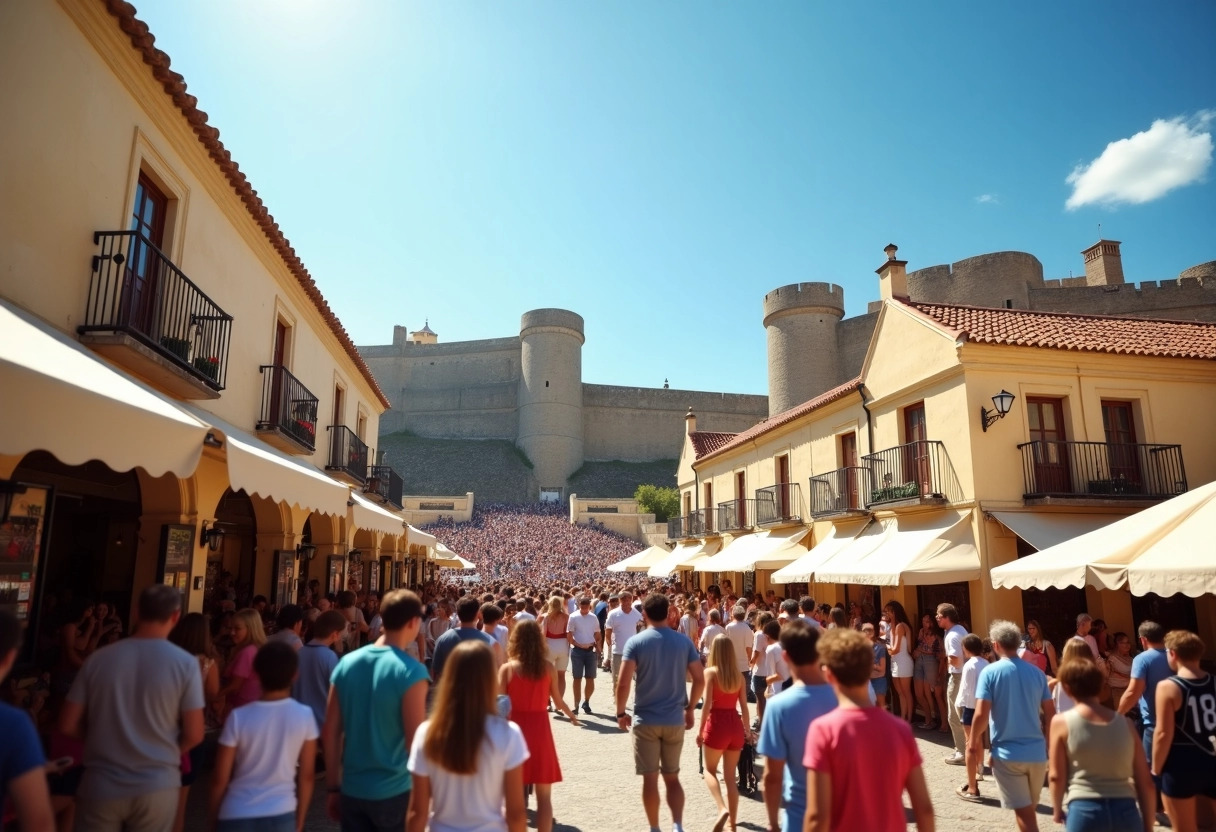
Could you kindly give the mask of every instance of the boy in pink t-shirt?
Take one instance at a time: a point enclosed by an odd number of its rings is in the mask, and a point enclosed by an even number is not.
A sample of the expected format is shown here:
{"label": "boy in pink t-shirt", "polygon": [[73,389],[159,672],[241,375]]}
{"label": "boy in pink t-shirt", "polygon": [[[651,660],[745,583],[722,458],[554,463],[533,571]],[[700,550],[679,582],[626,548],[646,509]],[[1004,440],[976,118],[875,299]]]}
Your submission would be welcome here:
{"label": "boy in pink t-shirt", "polygon": [[919,832],[934,832],[934,814],[921,766],[921,758],[908,723],[870,704],[869,685],[873,656],[871,642],[861,633],[852,629],[838,628],[826,631],[819,641],[819,653],[825,677],[836,691],[839,707],[810,723],[803,762],[807,770],[807,803],[806,832],[904,832],[906,825],[901,793],[907,790]]}

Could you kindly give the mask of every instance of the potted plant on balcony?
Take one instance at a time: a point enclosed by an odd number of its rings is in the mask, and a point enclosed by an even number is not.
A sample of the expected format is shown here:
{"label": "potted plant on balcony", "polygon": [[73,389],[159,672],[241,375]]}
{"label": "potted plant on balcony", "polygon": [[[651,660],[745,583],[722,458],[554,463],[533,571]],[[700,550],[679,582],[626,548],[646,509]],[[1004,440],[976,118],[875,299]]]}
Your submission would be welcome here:
{"label": "potted plant on balcony", "polygon": [[219,365],[219,361],[218,357],[198,356],[194,358],[193,364],[196,369],[214,381],[218,379]]}
{"label": "potted plant on balcony", "polygon": [[162,336],[160,339],[161,346],[169,353],[177,357],[184,363],[190,361],[190,340],[168,336]]}
{"label": "potted plant on balcony", "polygon": [[302,418],[297,418],[293,420],[296,427],[296,432],[306,435],[310,441],[315,440],[315,423]]}

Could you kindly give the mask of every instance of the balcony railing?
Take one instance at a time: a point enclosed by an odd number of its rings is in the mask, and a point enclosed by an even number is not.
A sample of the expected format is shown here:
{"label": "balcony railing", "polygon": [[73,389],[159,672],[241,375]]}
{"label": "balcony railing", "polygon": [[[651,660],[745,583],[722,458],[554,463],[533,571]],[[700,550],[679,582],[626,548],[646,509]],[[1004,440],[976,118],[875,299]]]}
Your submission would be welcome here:
{"label": "balcony railing", "polygon": [[215,391],[224,390],[233,317],[225,312],[205,294],[162,252],[145,237],[134,231],[94,232],[94,242],[100,249],[92,258],[92,274],[84,321],[78,328],[79,333],[123,333],[133,338]]}
{"label": "balcony railing", "polygon": [[868,467],[842,467],[810,479],[810,508],[811,516],[816,518],[856,511],[864,511],[871,498],[871,472]]}
{"label": "balcony railing", "polygon": [[867,506],[910,499],[936,499],[956,502],[962,499],[961,489],[944,445],[941,441],[926,440],[909,443],[864,456],[863,460],[870,469],[871,491]]}
{"label": "balcony railing", "polygon": [[369,448],[349,427],[342,425],[329,426],[330,436],[330,445],[329,462],[325,469],[339,472],[361,484],[365,482],[369,469]]}
{"label": "balcony railing", "polygon": [[780,522],[800,520],[803,516],[799,483],[780,483],[756,490],[756,523],[761,525]]}
{"label": "balcony railing", "polygon": [[1180,445],[1144,444],[1037,440],[1017,445],[1022,454],[1024,477],[1024,494],[1026,498],[1051,497],[1091,497],[1103,499],[1166,499],[1188,491]]}
{"label": "balcony railing", "polygon": [[403,478],[387,465],[375,465],[370,468],[370,473],[364,488],[365,493],[375,495],[399,509],[402,507]]}
{"label": "balcony railing", "polygon": [[699,537],[715,533],[716,511],[712,508],[703,508],[695,510],[687,516],[687,525],[690,535]]}
{"label": "balcony railing", "polygon": [[667,522],[667,538],[670,540],[680,540],[692,535],[686,533],[686,518],[685,516],[670,518]]}
{"label": "balcony railing", "polygon": [[259,368],[263,376],[263,384],[260,416],[257,426],[258,430],[277,430],[289,436],[310,451],[315,450],[318,399],[296,378],[285,367],[274,365],[263,365]]}
{"label": "balcony railing", "polygon": [[740,498],[733,500],[719,503],[717,510],[717,527],[720,532],[748,529],[752,528],[756,522],[756,500],[752,498]]}

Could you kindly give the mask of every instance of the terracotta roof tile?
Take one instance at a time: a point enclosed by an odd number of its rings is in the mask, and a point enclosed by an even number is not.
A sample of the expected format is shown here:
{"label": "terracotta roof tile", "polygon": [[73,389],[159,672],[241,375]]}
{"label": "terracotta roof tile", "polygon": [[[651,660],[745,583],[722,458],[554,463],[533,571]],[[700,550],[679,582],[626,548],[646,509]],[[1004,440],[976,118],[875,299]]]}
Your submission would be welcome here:
{"label": "terracotta roof tile", "polygon": [[155,47],[155,39],[146,23],[136,18],[136,8],[123,0],[101,0],[151,69],[154,77],[186,119],[208,154],[216,163],[253,218],[321,314],[355,365],[367,381],[382,404],[388,409],[390,404],[347,332],[322,295],[316,284],[262,201],[219,138],[219,130],[207,123],[207,114],[198,108],[197,98],[187,92],[183,76],[170,69],[170,56]]}
{"label": "terracotta roof tile", "polygon": [[724,434],[731,437],[728,441],[702,455],[698,452],[696,461],[699,462],[747,443],[767,433],[793,421],[858,389],[863,381],[857,377],[810,400],[788,410],[765,419],[747,430],[734,435]]}
{"label": "terracotta roof tile", "polygon": [[954,334],[971,342],[1121,354],[1206,359],[1216,359],[1216,323],[1072,314],[1015,309],[987,308],[900,301],[906,306]]}
{"label": "terracotta roof tile", "polygon": [[737,434],[731,433],[700,431],[695,431],[688,435],[693,445],[695,455],[697,459],[717,450],[734,438]]}

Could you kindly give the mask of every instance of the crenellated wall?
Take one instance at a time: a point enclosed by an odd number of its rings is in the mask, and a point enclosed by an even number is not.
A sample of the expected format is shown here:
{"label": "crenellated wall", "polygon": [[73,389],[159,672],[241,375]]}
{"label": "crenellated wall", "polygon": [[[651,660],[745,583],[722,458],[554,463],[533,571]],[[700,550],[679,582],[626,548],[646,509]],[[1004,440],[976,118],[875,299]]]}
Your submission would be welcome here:
{"label": "crenellated wall", "polygon": [[1085,286],[1083,278],[1046,281],[1045,287],[1030,292],[1030,308],[1036,310],[1120,316],[1128,316],[1190,320],[1216,321],[1216,262],[1193,267],[1184,272],[1178,280],[1144,281],[1139,284],[1128,283],[1106,286]]}

